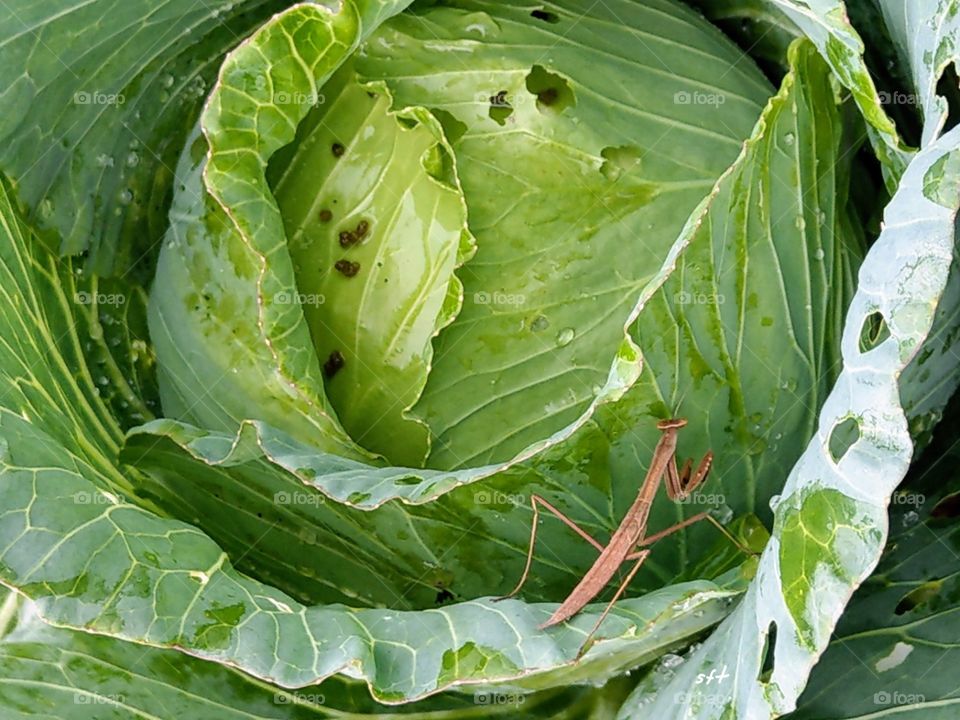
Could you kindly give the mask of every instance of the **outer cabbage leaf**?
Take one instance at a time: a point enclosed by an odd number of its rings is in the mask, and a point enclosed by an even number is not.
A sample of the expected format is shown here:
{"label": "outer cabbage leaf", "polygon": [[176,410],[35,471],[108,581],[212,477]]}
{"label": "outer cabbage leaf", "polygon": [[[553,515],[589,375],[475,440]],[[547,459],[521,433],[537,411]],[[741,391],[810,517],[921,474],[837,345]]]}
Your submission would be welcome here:
{"label": "outer cabbage leaf", "polygon": [[[337,677],[299,691],[281,689],[242,674],[228,667],[184,655],[175,650],[159,650],[98,635],[52,627],[39,617],[33,605],[8,592],[0,608],[0,702],[8,720],[89,720],[94,712],[97,719],[200,717],[206,720],[300,720],[325,718],[384,719],[388,709],[372,700],[364,684]],[[532,695],[477,690],[467,693],[447,693],[418,702],[415,710],[402,713],[409,720],[442,720],[446,718],[514,718],[518,712],[548,720],[582,716],[589,711],[598,713],[590,717],[607,718],[630,686],[628,677],[601,688],[581,687],[545,691]]]}
{"label": "outer cabbage leaf", "polygon": [[[956,515],[958,495],[944,495],[942,489],[956,483],[946,464],[957,462],[956,452],[949,452],[931,472],[940,488],[928,481],[911,484],[895,495],[891,511],[891,531],[885,552],[878,566],[853,597],[798,704],[799,709],[788,716],[792,720],[831,720],[889,716],[911,720],[948,720],[956,716],[960,695],[952,668],[958,657],[957,639],[960,635],[960,612],[955,604],[960,576],[960,559],[956,553],[960,530]],[[927,496],[921,491],[931,488],[937,495]]]}
{"label": "outer cabbage leaf", "polygon": [[190,0],[111,0],[99,2],[11,0],[0,7],[0,153],[0,167],[16,184],[30,221],[57,238],[63,254],[89,253],[89,264],[102,273],[123,271],[153,253],[166,224],[174,165],[224,53],[272,12],[286,4],[275,0],[213,0],[199,4]]}
{"label": "outer cabbage leaf", "polygon": [[849,21],[844,0],[769,0],[770,4],[792,21],[818,48],[833,70],[840,83],[850,91],[868,126],[873,147],[881,164],[889,191],[894,191],[910,157],[910,152],[899,137],[895,126],[882,107],[881,99],[863,58],[863,42]]}

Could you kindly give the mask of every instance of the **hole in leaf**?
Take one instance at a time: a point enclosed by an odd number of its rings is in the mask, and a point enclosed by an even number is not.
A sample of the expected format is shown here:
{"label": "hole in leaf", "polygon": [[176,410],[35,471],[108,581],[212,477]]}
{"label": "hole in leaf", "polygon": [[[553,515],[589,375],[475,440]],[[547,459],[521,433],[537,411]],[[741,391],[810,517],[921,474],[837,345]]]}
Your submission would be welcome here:
{"label": "hole in leaf", "polygon": [[604,161],[600,169],[601,174],[610,181],[615,181],[624,173],[636,167],[641,162],[642,152],[638,147],[630,145],[602,148],[601,155]]}
{"label": "hole in leaf", "polygon": [[325,362],[323,368],[324,373],[327,378],[332,378],[337,372],[343,368],[345,364],[345,360],[342,354],[338,350],[334,350],[329,356]]}
{"label": "hole in leaf", "polygon": [[758,678],[759,682],[768,682],[771,678],[774,667],[774,663],[777,634],[777,626],[775,622],[771,621],[768,627],[761,656],[762,659],[760,672]]}
{"label": "hole in leaf", "polygon": [[890,337],[889,329],[883,316],[879,311],[874,311],[864,319],[860,332],[859,347],[861,353],[866,353],[875,348]]}
{"label": "hole in leaf", "polygon": [[838,463],[852,446],[860,437],[859,424],[856,419],[852,418],[847,418],[835,425],[831,432],[828,444],[830,454],[834,462]]}
{"label": "hole in leaf", "polygon": [[488,113],[489,117],[503,127],[507,119],[513,114],[514,110],[508,99],[506,90],[501,90],[489,98],[490,107]]}
{"label": "hole in leaf", "polygon": [[552,24],[558,23],[560,18],[557,14],[552,12],[541,9],[535,9],[530,14],[533,18]]}
{"label": "hole in leaf", "polygon": [[431,109],[431,111],[440,123],[448,142],[452,145],[464,135],[467,130],[467,125],[458,119],[448,111],[441,109]]}
{"label": "hole in leaf", "polygon": [[937,85],[936,92],[947,101],[948,112],[943,131],[947,132],[960,123],[960,80],[955,62],[951,62],[942,72]]}
{"label": "hole in leaf", "polygon": [[533,65],[531,72],[527,75],[525,83],[528,91],[537,96],[537,108],[542,112],[561,112],[568,107],[575,105],[576,100],[568,82],[560,76],[550,72],[540,65]]}
{"label": "hole in leaf", "polygon": [[900,600],[895,608],[894,613],[897,615],[902,615],[913,610],[921,607],[931,602],[940,592],[942,585],[942,581],[938,580],[931,580],[905,594]]}

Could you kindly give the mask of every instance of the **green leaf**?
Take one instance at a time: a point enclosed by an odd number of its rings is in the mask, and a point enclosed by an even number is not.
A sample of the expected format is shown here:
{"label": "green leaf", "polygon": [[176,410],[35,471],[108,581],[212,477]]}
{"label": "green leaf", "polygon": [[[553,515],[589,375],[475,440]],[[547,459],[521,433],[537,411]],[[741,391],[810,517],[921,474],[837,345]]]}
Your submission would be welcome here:
{"label": "green leaf", "polygon": [[924,0],[908,4],[884,0],[878,0],[877,4],[880,8],[903,67],[909,72],[924,121],[921,146],[928,146],[938,138],[946,125],[949,110],[947,99],[937,94],[937,86],[945,69],[957,59],[958,42],[960,38],[960,7],[956,0]]}
{"label": "green leaf", "polygon": [[155,244],[165,228],[174,165],[224,53],[284,3],[273,0],[213,0],[198,4],[192,0],[100,2],[10,0],[0,11],[0,167],[16,184],[30,221],[57,239],[64,254],[89,253],[89,265],[101,272],[121,271],[155,253]]}
{"label": "green leaf", "polygon": [[[809,673],[829,641],[830,634],[852,592],[876,564],[887,532],[886,502],[909,465],[912,447],[900,401],[899,378],[928,335],[953,255],[956,208],[939,204],[941,189],[957,184],[958,176],[943,169],[957,166],[942,159],[957,156],[960,134],[952,131],[921,151],[908,166],[896,195],[886,210],[884,230],[861,266],[859,288],[847,315],[842,344],[844,368],[820,415],[817,434],[795,467],[775,505],[774,533],[760,560],[757,576],[737,609],[681,667],[665,668],[640,685],[621,713],[627,719],[642,706],[644,713],[672,712],[698,718],[763,717],[791,711]],[[863,324],[879,313],[889,337],[870,348],[861,346]],[[712,686],[696,679],[729,671],[726,681]],[[857,428],[844,447],[837,440],[852,423]]]}
{"label": "green leaf", "polygon": [[608,2],[585,9],[577,2],[551,4],[556,23],[531,17],[532,6],[470,0],[398,16],[384,25],[360,52],[356,67],[362,76],[387,83],[398,107],[423,106],[436,111],[447,126],[478,247],[477,255],[459,271],[466,292],[463,311],[437,338],[435,365],[415,411],[436,436],[429,467],[461,468],[503,461],[581,417],[607,379],[610,357],[624,344],[624,333],[644,305],[645,295],[689,215],[732,161],[756,120],[771,88],[754,66],[693,13],[668,3]]}
{"label": "green leaf", "polygon": [[[642,377],[622,405],[635,404],[632,415],[621,414],[614,421],[650,426],[637,415],[664,413],[677,406],[680,415],[691,419],[682,448],[711,448],[715,456],[711,482],[700,492],[719,497],[737,513],[754,512],[769,519],[768,503],[814,433],[817,415],[839,371],[839,338],[861,256],[858,234],[853,229],[847,194],[851,173],[851,155],[864,139],[862,125],[851,121],[834,93],[828,68],[807,44],[790,53],[791,70],[778,95],[767,108],[745,154],[715,189],[671,275],[640,315],[632,331],[645,359]],[[634,452],[642,458],[652,438],[634,444]]]}
{"label": "green leaf", "polygon": [[[17,595],[0,590],[0,620],[16,626],[0,640],[0,701],[9,720],[52,718],[59,720],[88,720],[94,712],[97,719],[200,717],[206,720],[297,720],[329,718],[348,720],[384,720],[397,716],[396,709],[373,701],[364,683],[338,678],[298,690],[284,690],[254,679],[225,666],[190,657],[173,650],[160,650],[87,633],[56,628],[43,622],[30,602],[18,602]],[[401,715],[410,720],[463,720],[476,719],[528,717],[561,720],[589,717],[595,720],[608,720],[632,684],[630,677],[620,677],[601,687],[572,687],[527,694],[504,690],[476,689],[468,693],[446,693],[417,702],[415,711],[405,707]]]}
{"label": "green leaf", "polygon": [[867,124],[874,151],[881,162],[888,189],[894,192],[910,158],[910,153],[901,140],[894,125],[882,107],[881,99],[863,56],[863,42],[849,20],[843,0],[769,0],[770,4],[785,15],[816,45],[842,85],[850,91]]}
{"label": "green leaf", "polygon": [[[960,698],[952,670],[958,658],[956,639],[960,634],[960,609],[956,606],[960,560],[954,550],[960,537],[960,526],[956,519],[957,495],[927,497],[910,486],[892,497],[890,533],[885,553],[876,569],[852,598],[823,656],[811,674],[809,684],[789,720],[829,720],[888,716],[921,720],[946,720],[956,716]],[[955,482],[951,472],[935,472],[942,487]],[[947,454],[940,466],[956,462],[956,454]]]}
{"label": "green leaf", "polygon": [[426,612],[347,608],[342,605],[305,606],[287,594],[237,573],[220,547],[191,525],[159,517],[99,490],[80,473],[87,469],[65,461],[62,447],[21,418],[5,412],[0,417],[0,435],[7,444],[1,460],[0,572],[3,582],[36,601],[39,613],[47,622],[162,648],[186,649],[194,656],[226,664],[285,688],[304,687],[341,671],[367,682],[378,701],[409,701],[445,690],[453,684],[506,681],[533,689],[562,686],[583,678],[599,679],[649,660],[719,620],[744,584],[738,572],[730,574],[721,584],[704,581],[687,583],[617,604],[608,623],[607,640],[588,661],[575,662],[579,648],[599,609],[581,614],[566,630],[545,636],[535,628],[548,617],[553,605],[476,600]]}
{"label": "green leaf", "polygon": [[[175,195],[170,229],[160,256],[151,299],[150,326],[160,364],[161,391],[165,413],[215,429],[235,429],[244,418],[256,417],[289,429],[296,437],[312,439],[316,447],[349,457],[374,459],[343,430],[324,391],[322,374],[301,304],[287,301],[296,287],[294,264],[286,247],[283,221],[264,174],[269,157],[294,138],[297,126],[319,98],[319,90],[361,38],[361,15],[352,3],[343,3],[338,12],[313,4],[299,6],[270,20],[225,59],[201,119],[203,135],[192,135],[178,166],[179,192]],[[405,2],[391,4],[398,13]]]}
{"label": "green leaf", "polygon": [[458,313],[463,297],[462,285],[452,272],[475,251],[473,239],[466,227],[467,210],[452,163],[454,158],[438,121],[422,107],[390,112],[390,97],[385,88],[358,83],[349,64],[323,86],[323,101],[299,126],[295,142],[271,160],[269,179],[286,228],[286,240],[296,274],[296,290],[284,293],[293,302],[302,304],[319,359],[326,361],[326,393],[350,436],[369,450],[387,456],[396,465],[421,466],[428,455],[429,436],[426,426],[406,413],[420,396],[430,370],[433,338]]}

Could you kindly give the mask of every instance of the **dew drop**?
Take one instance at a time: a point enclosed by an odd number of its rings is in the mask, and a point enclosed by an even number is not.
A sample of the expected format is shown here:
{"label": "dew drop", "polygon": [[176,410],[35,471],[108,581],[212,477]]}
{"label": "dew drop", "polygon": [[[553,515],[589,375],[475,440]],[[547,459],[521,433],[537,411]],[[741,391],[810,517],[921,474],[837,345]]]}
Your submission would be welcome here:
{"label": "dew drop", "polygon": [[661,663],[664,668],[673,669],[678,667],[684,663],[684,657],[671,653],[667,653],[661,658]]}
{"label": "dew drop", "polygon": [[530,329],[534,332],[539,332],[544,330],[548,328],[550,323],[548,319],[543,315],[539,315],[531,322]]}
{"label": "dew drop", "polygon": [[132,168],[137,166],[140,162],[140,157],[138,153],[134,152],[129,152],[126,158],[126,165]]}
{"label": "dew drop", "polygon": [[562,347],[571,343],[575,336],[575,329],[567,327],[561,330],[556,337],[556,342],[558,346]]}
{"label": "dew drop", "polygon": [[825,258],[825,253],[822,248],[818,248],[814,251],[813,255],[816,260],[821,261]]}
{"label": "dew drop", "polygon": [[97,156],[96,161],[97,166],[102,167],[114,167],[114,159],[110,156],[105,154],[101,154]]}
{"label": "dew drop", "polygon": [[786,133],[783,138],[786,145],[791,146],[795,143],[795,135],[792,133]]}

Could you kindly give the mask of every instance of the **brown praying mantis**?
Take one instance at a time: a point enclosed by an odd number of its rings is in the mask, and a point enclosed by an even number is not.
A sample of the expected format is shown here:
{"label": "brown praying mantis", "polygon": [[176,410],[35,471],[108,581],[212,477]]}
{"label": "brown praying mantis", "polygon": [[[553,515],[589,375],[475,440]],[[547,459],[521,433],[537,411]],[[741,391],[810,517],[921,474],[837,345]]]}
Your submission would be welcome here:
{"label": "brown praying mantis", "polygon": [[530,542],[524,571],[516,587],[507,595],[499,599],[511,598],[518,593],[528,577],[532,562],[540,510],[538,504],[551,512],[599,551],[600,555],[566,599],[538,629],[543,629],[562,622],[576,614],[604,588],[624,562],[635,561],[633,566],[606,607],[582,646],[581,652],[638,571],[651,551],[647,549],[640,549],[701,520],[709,520],[737,545],[749,553],[722,525],[707,512],[701,512],[652,535],[646,536],[648,518],[661,478],[665,479],[667,495],[672,501],[682,501],[705,481],[713,461],[713,452],[707,452],[691,477],[692,460],[687,460],[682,469],[678,471],[676,462],[677,432],[688,423],[685,419],[674,418],[658,422],[657,427],[662,433],[655,448],[650,466],[636,498],[606,546],[598,542],[569,518],[543,498],[535,494],[531,496],[533,515]]}

